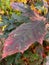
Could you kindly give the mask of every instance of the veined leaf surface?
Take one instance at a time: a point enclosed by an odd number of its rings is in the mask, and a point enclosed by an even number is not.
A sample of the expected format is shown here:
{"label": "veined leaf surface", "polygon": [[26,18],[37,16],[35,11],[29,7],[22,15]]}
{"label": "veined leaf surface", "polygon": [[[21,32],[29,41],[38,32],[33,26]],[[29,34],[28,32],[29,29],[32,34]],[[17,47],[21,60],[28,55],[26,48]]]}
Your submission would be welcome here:
{"label": "veined leaf surface", "polygon": [[25,23],[21,25],[10,33],[9,36],[5,41],[4,45],[2,58],[7,57],[8,56],[19,52],[24,53],[24,51],[28,49],[35,41],[37,41],[42,44],[42,42],[46,33],[45,26],[44,22],[42,21],[35,21],[33,22]]}

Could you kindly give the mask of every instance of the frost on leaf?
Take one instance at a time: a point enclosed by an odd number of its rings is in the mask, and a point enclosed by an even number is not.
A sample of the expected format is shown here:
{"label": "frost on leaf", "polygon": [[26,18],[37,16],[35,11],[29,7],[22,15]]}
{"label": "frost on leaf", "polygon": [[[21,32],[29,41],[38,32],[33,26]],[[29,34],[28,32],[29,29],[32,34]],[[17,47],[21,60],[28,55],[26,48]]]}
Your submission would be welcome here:
{"label": "frost on leaf", "polygon": [[4,45],[2,58],[4,58],[8,56],[19,52],[24,53],[24,51],[28,49],[35,41],[38,41],[41,45],[42,43],[42,42],[46,33],[45,29],[45,25],[43,21],[35,21],[33,22],[25,23],[21,25],[10,33],[9,36],[5,41]]}

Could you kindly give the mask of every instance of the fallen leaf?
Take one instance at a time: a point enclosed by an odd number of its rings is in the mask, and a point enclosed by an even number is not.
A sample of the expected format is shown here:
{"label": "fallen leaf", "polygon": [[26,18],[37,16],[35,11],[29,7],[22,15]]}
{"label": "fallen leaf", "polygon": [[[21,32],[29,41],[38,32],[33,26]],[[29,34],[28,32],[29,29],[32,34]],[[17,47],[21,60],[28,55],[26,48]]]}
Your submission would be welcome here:
{"label": "fallen leaf", "polygon": [[10,33],[9,36],[5,41],[3,51],[2,58],[4,58],[8,56],[19,52],[24,53],[24,51],[28,49],[32,44],[33,43],[36,41],[40,43],[41,44],[42,44],[45,34],[46,34],[45,25],[43,21],[35,21],[33,22],[25,23],[21,25]]}

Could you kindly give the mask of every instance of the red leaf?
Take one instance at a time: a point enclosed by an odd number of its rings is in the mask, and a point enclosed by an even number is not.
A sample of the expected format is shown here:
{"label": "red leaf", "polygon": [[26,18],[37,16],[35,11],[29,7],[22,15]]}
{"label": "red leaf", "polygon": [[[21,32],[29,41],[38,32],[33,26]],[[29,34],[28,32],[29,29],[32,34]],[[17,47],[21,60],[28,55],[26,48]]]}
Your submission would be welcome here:
{"label": "red leaf", "polygon": [[4,58],[15,53],[19,52],[24,53],[24,51],[28,49],[30,45],[31,47],[32,43],[35,43],[33,42],[37,41],[42,44],[42,42],[46,33],[45,29],[45,25],[43,21],[37,21],[33,22],[25,23],[20,26],[10,33],[9,36],[5,41],[4,45],[2,58]]}
{"label": "red leaf", "polygon": [[44,58],[46,58],[46,54],[43,53],[42,56]]}
{"label": "red leaf", "polygon": [[49,50],[49,46],[46,46],[46,50]]}

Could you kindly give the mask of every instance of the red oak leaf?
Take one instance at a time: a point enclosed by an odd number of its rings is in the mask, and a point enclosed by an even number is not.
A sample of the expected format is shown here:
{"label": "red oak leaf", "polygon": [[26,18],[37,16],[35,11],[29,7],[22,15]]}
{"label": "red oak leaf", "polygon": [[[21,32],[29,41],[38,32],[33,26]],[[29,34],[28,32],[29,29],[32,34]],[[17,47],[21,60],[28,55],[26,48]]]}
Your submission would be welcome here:
{"label": "red oak leaf", "polygon": [[42,21],[37,20],[37,21],[26,23],[25,23],[21,25],[10,33],[9,36],[5,41],[3,51],[2,58],[4,58],[8,56],[19,52],[24,53],[24,51],[28,49],[35,41],[37,41],[41,44],[42,44],[44,37],[46,33],[45,26],[44,22]]}

